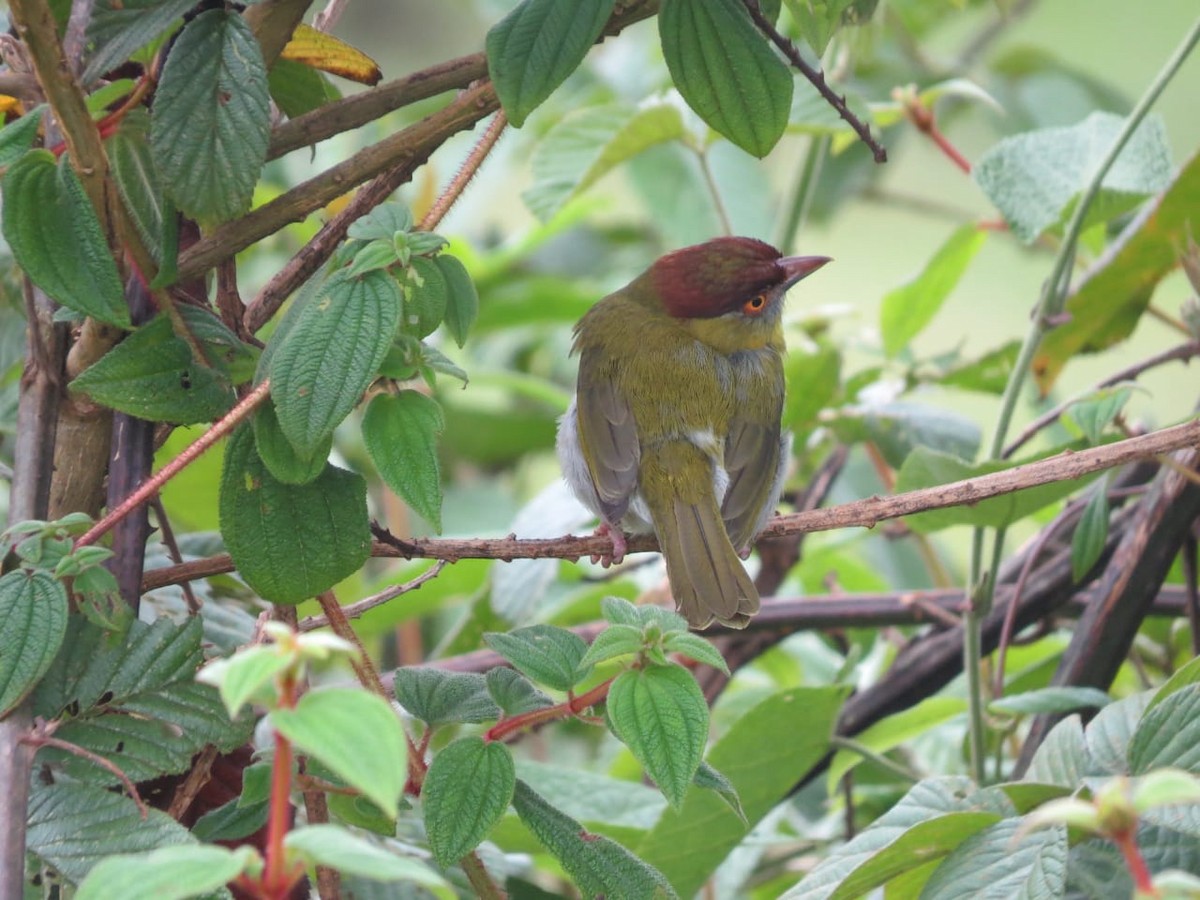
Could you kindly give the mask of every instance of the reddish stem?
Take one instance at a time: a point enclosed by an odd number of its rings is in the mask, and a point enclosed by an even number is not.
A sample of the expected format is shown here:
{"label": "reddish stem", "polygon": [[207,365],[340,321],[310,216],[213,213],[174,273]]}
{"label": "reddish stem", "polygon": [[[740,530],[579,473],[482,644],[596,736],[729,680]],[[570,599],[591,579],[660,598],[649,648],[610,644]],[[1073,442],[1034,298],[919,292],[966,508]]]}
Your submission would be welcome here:
{"label": "reddish stem", "polygon": [[574,717],[605,699],[614,678],[610,678],[581,695],[571,695],[563,703],[511,717],[500,721],[485,733],[484,740],[489,742],[502,740],[523,729],[556,719]]}
{"label": "reddish stem", "polygon": [[1112,839],[1120,850],[1123,856],[1138,893],[1144,895],[1155,897],[1160,896],[1159,891],[1155,888],[1151,874],[1137,844],[1135,828],[1131,827],[1112,834]]}
{"label": "reddish stem", "polygon": [[904,104],[905,115],[919,131],[929,137],[935,144],[960,170],[969,175],[972,170],[971,164],[938,128],[935,116],[932,109],[922,104],[919,100],[914,99]]}
{"label": "reddish stem", "polygon": [[[261,895],[270,898],[285,898],[303,870],[294,867],[290,872],[285,866],[285,854],[284,841],[291,824],[291,811],[290,796],[293,756],[293,748],[289,740],[280,733],[274,731],[275,751],[273,760],[265,853],[265,867],[260,886]],[[279,705],[283,709],[293,709],[296,703],[296,679],[289,673],[281,679]]]}

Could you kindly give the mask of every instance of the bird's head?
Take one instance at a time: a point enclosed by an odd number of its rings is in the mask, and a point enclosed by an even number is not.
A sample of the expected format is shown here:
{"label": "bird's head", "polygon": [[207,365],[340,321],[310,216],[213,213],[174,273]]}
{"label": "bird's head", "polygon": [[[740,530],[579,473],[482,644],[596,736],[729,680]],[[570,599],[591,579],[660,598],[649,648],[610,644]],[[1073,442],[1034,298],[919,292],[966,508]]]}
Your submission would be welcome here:
{"label": "bird's head", "polygon": [[659,258],[646,273],[652,291],[668,315],[687,322],[699,338],[722,349],[761,346],[772,339],[778,327],[784,296],[789,288],[830,261],[826,256],[785,257],[771,245],[747,237],[722,237],[681,249]]}

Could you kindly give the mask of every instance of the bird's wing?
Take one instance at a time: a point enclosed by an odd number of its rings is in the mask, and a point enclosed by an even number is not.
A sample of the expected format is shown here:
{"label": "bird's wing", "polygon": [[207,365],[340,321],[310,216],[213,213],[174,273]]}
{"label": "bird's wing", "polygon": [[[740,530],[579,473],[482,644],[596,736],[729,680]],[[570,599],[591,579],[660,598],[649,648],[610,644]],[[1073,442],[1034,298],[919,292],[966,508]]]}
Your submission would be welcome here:
{"label": "bird's wing", "polygon": [[730,480],[721,506],[721,514],[732,544],[740,553],[745,554],[778,500],[786,458],[782,451],[781,429],[777,415],[772,422],[755,421],[737,416],[731,421],[725,445],[724,466]]}
{"label": "bird's wing", "polygon": [[635,422],[629,403],[618,388],[610,374],[603,371],[596,356],[585,351],[581,358],[577,406],[578,426],[588,465],[601,507],[600,513],[609,523],[616,524],[623,518],[636,491],[640,449]]}

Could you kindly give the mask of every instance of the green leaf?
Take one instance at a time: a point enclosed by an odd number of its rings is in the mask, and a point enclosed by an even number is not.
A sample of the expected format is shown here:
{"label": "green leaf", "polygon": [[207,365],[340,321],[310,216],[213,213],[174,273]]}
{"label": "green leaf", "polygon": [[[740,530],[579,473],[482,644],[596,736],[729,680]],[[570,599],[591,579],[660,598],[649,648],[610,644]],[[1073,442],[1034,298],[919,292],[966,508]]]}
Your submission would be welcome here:
{"label": "green leaf", "polygon": [[681,114],[675,106],[659,103],[633,109],[621,106],[592,107],[567,116],[549,131],[535,150],[531,162],[533,184],[522,196],[534,214],[544,222],[549,220],[573,197],[581,193],[617,166],[651,147],[683,138],[685,131]]}
{"label": "green leaf", "polygon": [[373,271],[356,280],[336,272],[318,290],[294,300],[301,305],[284,336],[268,345],[270,374],[277,415],[283,432],[302,455],[314,454],[358,402],[386,354],[400,319],[401,299],[395,281],[383,272]]}
{"label": "green leaf", "polygon": [[403,790],[407,772],[404,734],[396,714],[385,700],[366,691],[338,688],[321,688],[304,694],[293,709],[274,709],[268,715],[269,722],[300,750],[314,757],[394,819],[398,812],[398,801]]}
{"label": "green leaf", "polygon": [[600,36],[614,6],[614,0],[579,0],[572,4],[564,4],[556,0],[524,0],[488,31],[486,46],[489,74],[505,112],[514,126],[519,128],[527,118],[579,65]]}
{"label": "green leaf", "polygon": [[443,321],[447,305],[447,287],[445,279],[440,269],[433,260],[415,256],[411,261],[403,314],[403,329],[414,337],[423,338],[432,333]]}
{"label": "green leaf", "polygon": [[333,437],[331,433],[308,457],[300,454],[284,434],[279,424],[273,400],[269,399],[258,406],[251,421],[255,446],[258,456],[269,472],[282,483],[300,485],[308,484],[320,476],[325,469],[332,449]]}
{"label": "green leaf", "polygon": [[659,28],[665,60],[675,85],[690,107],[709,125],[745,151],[761,159],[774,147],[787,125],[794,87],[790,71],[755,27],[740,0],[711,0],[702,4],[686,0],[663,0],[659,14]]}
{"label": "green leaf", "polygon": [[[973,170],[974,179],[1001,212],[1015,235],[1030,244],[1044,231],[1064,225],[1102,158],[1107,154],[1125,121],[1120,115],[1096,111],[1075,126],[1046,128],[1001,140],[983,156]],[[1088,210],[1084,227],[1119,216],[1169,184],[1173,173],[1163,120],[1151,115],[1138,127],[1103,180],[1101,192]]]}
{"label": "green leaf", "polygon": [[486,677],[487,689],[490,695],[506,716],[514,716],[553,705],[553,700],[539,690],[524,676],[512,669],[504,668],[495,668],[488,671]]}
{"label": "green leaf", "polygon": [[1017,694],[1005,696],[992,701],[987,705],[990,712],[1011,715],[1024,715],[1073,712],[1082,708],[1103,708],[1111,702],[1111,698],[1103,691],[1096,688],[1072,686],[1051,686]]}
{"label": "green leaf", "polygon": [[1113,702],[1099,711],[1090,722],[1085,732],[1086,758],[1088,766],[1085,774],[1125,775],[1130,774],[1130,743],[1146,712],[1152,704],[1152,695],[1148,691],[1132,695]]}
{"label": "green leaf", "polygon": [[639,653],[646,647],[646,639],[642,629],[631,625],[609,625],[606,629],[598,634],[589,647],[581,662],[584,666],[592,666],[621,656]]}
{"label": "green leaf", "polygon": [[67,594],[61,582],[44,572],[30,572],[17,568],[0,578],[0,719],[19,703],[30,691],[50,667],[66,634],[68,607]]}
{"label": "green leaf", "polygon": [[240,798],[236,798],[197,818],[191,830],[196,839],[206,843],[229,841],[238,841],[251,835],[263,828],[268,820],[269,804],[265,800],[247,804],[242,803]]}
{"label": "green leaf", "polygon": [[223,465],[219,504],[221,533],[241,575],[259,595],[273,602],[294,604],[326,590],[356,571],[369,556],[370,540],[365,481],[360,476],[329,465],[317,479],[307,485],[286,485],[274,478],[256,454],[251,429],[241,427],[228,441]]}
{"label": "green leaf", "polygon": [[1103,552],[1109,534],[1109,507],[1106,490],[1107,480],[1098,485],[1099,489],[1093,491],[1081,515],[1072,537],[1071,558],[1073,582],[1078,584],[1093,567]]}
{"label": "green leaf", "polygon": [[199,680],[217,687],[221,698],[230,716],[236,716],[246,703],[275,697],[268,690],[279,675],[295,663],[294,655],[283,651],[279,644],[270,644],[243,648],[231,656],[210,662],[198,675]]}
{"label": "green leaf", "polygon": [[353,278],[358,277],[368,272],[380,269],[386,269],[396,264],[400,260],[393,240],[375,239],[360,247],[354,254],[350,264],[346,268],[344,273],[346,277]]}
{"label": "green leaf", "polygon": [[730,780],[708,763],[702,761],[693,779],[693,784],[698,787],[715,792],[744,823],[748,824],[746,816],[736,789]]}
{"label": "green leaf", "polygon": [[160,175],[180,210],[205,225],[231,220],[247,211],[266,156],[270,129],[267,76],[259,44],[242,16],[233,10],[215,9],[203,12],[185,26],[171,48],[158,83],[152,120],[151,147]]}
{"label": "green leaf", "polygon": [[893,807],[853,839],[837,847],[798,884],[781,897],[787,900],[809,900],[858,897],[900,875],[932,860],[944,857],[969,837],[1006,817],[1000,810],[1000,804],[985,792],[977,791],[966,777],[953,776],[926,780],[917,784]]}
{"label": "green leaf", "polygon": [[8,169],[3,181],[3,233],[18,263],[31,280],[62,305],[107,324],[128,328],[130,320],[120,277],[96,214],[66,156],[56,165],[52,152],[40,150],[27,153]]}
{"label": "green leaf", "polygon": [[194,840],[186,829],[162,811],[152,808],[144,819],[131,798],[94,785],[67,782],[48,785],[35,781],[29,802],[27,848],[32,857],[51,866],[72,882],[79,883],[98,862],[112,856],[189,843]]}
{"label": "green leaf", "polygon": [[664,649],[669,652],[680,653],[694,661],[706,664],[728,675],[730,671],[722,655],[711,642],[698,635],[686,632],[676,632],[668,635],[663,642]]}
{"label": "green leaf", "polygon": [[563,692],[570,690],[587,676],[591,668],[581,664],[588,649],[582,638],[567,630],[549,625],[539,624],[517,629],[507,633],[489,632],[484,635],[485,643],[533,681]]}
{"label": "green leaf", "polygon": [[1177,691],[1191,684],[1200,682],[1200,657],[1195,657],[1175,671],[1162,686],[1157,689],[1146,708],[1148,710],[1152,708]]}
{"label": "green leaf", "polygon": [[640,607],[623,598],[615,596],[607,596],[601,602],[601,611],[605,620],[614,625],[628,625],[640,628],[643,624]]}
{"label": "green leaf", "polygon": [[[973,505],[925,512],[905,518],[910,526],[921,532],[930,532],[954,525],[997,528],[1004,527],[1066,496],[1094,478],[1095,474],[1068,481],[1055,482],[980,501]],[[1010,468],[1020,462],[988,462],[972,465],[955,456],[920,446],[907,457],[897,476],[895,490],[902,492],[973,478]]]}
{"label": "green leaf", "polygon": [[[966,701],[956,697],[935,697],[925,699],[914,706],[885,718],[856,735],[855,741],[878,753],[883,754],[929,731],[936,726],[964,713],[966,709]],[[859,754],[847,749],[838,749],[830,764],[826,781],[827,789],[832,797],[838,792],[842,778],[864,760]]]}
{"label": "green leaf", "polygon": [[1125,406],[1132,393],[1131,387],[1126,386],[1102,389],[1070,405],[1064,412],[1064,418],[1079,429],[1090,445],[1095,446],[1102,442],[1105,431]]}
{"label": "green leaf", "polygon": [[921,892],[921,900],[956,900],[965,896],[1010,897],[1061,897],[1065,895],[1068,851],[1067,829],[1061,826],[1030,831],[1021,818],[1011,818],[997,823],[974,834],[957,846],[934,871]]}
{"label": "green leaf", "polygon": [[485,743],[483,738],[472,736],[456,740],[435,755],[426,775],[422,791],[422,799],[427,836],[435,859],[444,868],[451,866],[482,842],[504,813],[513,797],[515,774],[511,751],[501,743]]}
{"label": "green leaf", "polygon": [[291,855],[300,857],[308,866],[324,865],[342,872],[382,882],[406,881],[430,889],[440,896],[454,898],[453,893],[444,879],[418,860],[400,856],[340,826],[328,824],[320,824],[294,829],[287,834],[284,843]]}
{"label": "green leaf", "polygon": [[978,425],[971,419],[945,409],[915,402],[899,401],[841,408],[825,421],[843,442],[869,441],[876,445],[890,466],[900,468],[916,450],[937,450],[943,456],[961,461],[973,459],[978,451],[981,437]]}
{"label": "green leaf", "polygon": [[790,350],[784,361],[784,369],[787,388],[783,416],[783,426],[801,433],[816,424],[818,414],[832,401],[838,390],[842,360],[840,350],[826,342],[820,342],[814,352],[807,352],[803,349]]}
{"label": "green leaf", "polygon": [[842,24],[843,15],[855,0],[828,0],[828,2],[814,2],[814,0],[786,0],[786,4],[796,23],[802,37],[819,59],[824,54],[829,42]]}
{"label": "green leaf", "polygon": [[89,55],[82,79],[83,83],[89,83],[126,60],[135,51],[153,41],[175,21],[195,5],[191,0],[97,0],[87,28],[88,43],[93,49]]}
{"label": "green leaf", "polygon": [[1025,777],[1027,781],[1058,786],[1073,790],[1077,788],[1085,774],[1090,771],[1090,759],[1079,715],[1075,714],[1067,717],[1054,726],[1042,743],[1036,750]]}
{"label": "green leaf", "polygon": [[396,394],[379,394],[372,399],[363,417],[362,428],[363,442],[384,483],[408,504],[440,533],[441,529],[442,490],[438,453],[438,438],[444,427],[442,409],[436,401],[416,391],[404,390]]}
{"label": "green leaf", "polygon": [[624,672],[613,681],[609,690],[607,711],[615,733],[630,749],[673,806],[679,808],[700,764],[708,733],[708,708],[702,692],[690,672],[674,664]]}
{"label": "green leaf", "polygon": [[608,838],[588,831],[577,821],[552,806],[523,781],[517,780],[512,803],[522,821],[537,838],[558,860],[585,897],[617,897],[629,900],[656,900],[661,897],[674,898],[679,896],[661,873],[624,847]]}
{"label": "green leaf", "polygon": [[1179,689],[1147,710],[1138,725],[1129,744],[1128,753],[1129,768],[1132,774],[1143,774],[1157,768],[1176,767],[1195,774],[1200,774],[1200,683],[1193,683]]}
{"label": "green leaf", "polygon": [[987,238],[987,232],[972,223],[958,228],[938,250],[916,277],[885,295],[880,309],[880,325],[885,353],[892,358],[927,326],[958,283]]}
{"label": "green leaf", "polygon": [[483,674],[447,672],[440,669],[408,666],[396,669],[394,676],[394,691],[397,699],[410,714],[430,725],[449,723],[477,723],[499,719],[502,711],[489,694],[488,681]]}
{"label": "green leaf", "polygon": [[444,323],[448,332],[460,348],[465,345],[467,335],[478,314],[479,308],[479,298],[474,284],[464,265],[455,257],[448,254],[440,254],[433,259],[446,283],[447,299]]}
{"label": "green leaf", "polygon": [[952,387],[995,394],[1002,394],[1014,370],[1020,347],[1020,341],[1010,341],[999,348],[988,352],[975,360],[966,362],[948,370],[937,379],[944,386]]}
{"label": "green leaf", "polygon": [[140,327],[71,382],[72,390],[88,395],[94,402],[143,419],[184,424],[214,421],[230,409],[236,399],[230,382],[221,372],[197,361],[188,343],[176,335],[167,313],[161,313],[149,323]]}
{"label": "green leaf", "polygon": [[161,180],[155,167],[149,145],[150,117],[144,109],[133,109],[122,119],[117,130],[105,143],[113,177],[138,234],[157,262],[163,264],[166,229],[177,227],[173,213],[168,217],[165,213],[165,200]]}
{"label": "green leaf", "polygon": [[1196,153],[1182,168],[1166,190],[1131,222],[1068,298],[1065,310],[1070,319],[1047,332],[1034,359],[1033,369],[1043,394],[1050,390],[1068,359],[1079,353],[1098,352],[1130,336],[1148,306],[1157,285],[1179,265],[1179,248],[1186,247],[1190,228],[1194,232],[1195,211],[1200,202],[1200,153]]}
{"label": "green leaf", "polygon": [[413,223],[411,212],[405,204],[395,201],[389,201],[378,206],[369,213],[353,222],[346,233],[350,239],[369,241],[379,239],[393,242],[396,235],[406,233],[412,229]]}
{"label": "green leaf", "polygon": [[46,107],[43,103],[24,115],[0,129],[0,167],[9,168],[31,149],[36,138]]}
{"label": "green leaf", "polygon": [[235,851],[212,845],[183,844],[178,846],[161,848],[145,854],[110,856],[102,860],[91,870],[75,895],[76,900],[104,900],[118,896],[124,900],[181,900],[217,890],[247,870],[257,858],[257,854],[251,847],[242,847]]}
{"label": "green leaf", "polygon": [[[787,797],[799,780],[827,754],[834,723],[846,692],[843,688],[791,688],[770,695],[737,718],[711,749],[707,763],[727,777],[740,797],[746,818],[740,818],[727,802],[711,790],[693,786],[680,810],[669,808],[636,848],[638,854],[660,870],[684,897],[694,896],[726,857],[768,813]],[[790,736],[785,742],[778,739],[782,733]]]}
{"label": "green leaf", "polygon": [[275,61],[268,75],[268,88],[271,97],[282,112],[290,118],[296,118],[342,97],[341,92],[333,85],[325,74],[299,61],[281,58]]}

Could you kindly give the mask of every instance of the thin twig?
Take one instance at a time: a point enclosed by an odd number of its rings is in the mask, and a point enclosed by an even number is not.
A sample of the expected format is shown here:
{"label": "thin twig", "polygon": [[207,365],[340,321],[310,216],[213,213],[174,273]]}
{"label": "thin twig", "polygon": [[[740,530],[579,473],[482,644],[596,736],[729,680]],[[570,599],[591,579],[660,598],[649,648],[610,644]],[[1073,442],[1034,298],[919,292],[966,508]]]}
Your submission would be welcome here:
{"label": "thin twig", "polygon": [[851,127],[859,137],[871,150],[875,163],[887,162],[887,151],[871,134],[869,126],[848,109],[844,96],[839,96],[828,84],[822,72],[809,65],[792,42],[778,32],[761,11],[756,0],[742,0],[755,24],[776,46],[796,69],[800,71],[825,99]]}
{"label": "thin twig", "polygon": [[208,744],[193,761],[186,779],[176,788],[166,814],[177,821],[184,816],[199,793],[211,778],[212,766],[219,752],[215,745]]}
{"label": "thin twig", "polygon": [[[180,564],[184,561],[163,503],[160,496],[156,495],[151,499],[150,504],[155,512],[158,525],[162,533],[162,542],[167,549],[168,554],[174,563]],[[181,586],[188,610],[191,615],[199,614],[202,604],[195,595],[189,582],[183,582]]]}
{"label": "thin twig", "polygon": [[[406,593],[416,590],[439,575],[448,563],[444,560],[437,560],[434,565],[411,580],[398,585],[393,585],[380,592],[345,607],[339,607],[342,616],[347,620],[360,617],[368,611]],[[330,622],[327,615],[321,614],[307,617],[299,623],[298,631],[305,632],[328,626]]]}
{"label": "thin twig", "polygon": [[498,110],[456,174],[434,204],[422,219],[418,227],[422,231],[433,231],[458,199],[477,172],[498,141],[506,126],[508,121],[503,109]]}
{"label": "thin twig", "polygon": [[137,807],[143,821],[147,818],[149,810],[131,779],[113,762],[87,749],[68,741],[35,731],[24,739],[24,743],[36,747],[48,746],[56,748],[88,761],[106,770],[119,780]]}

